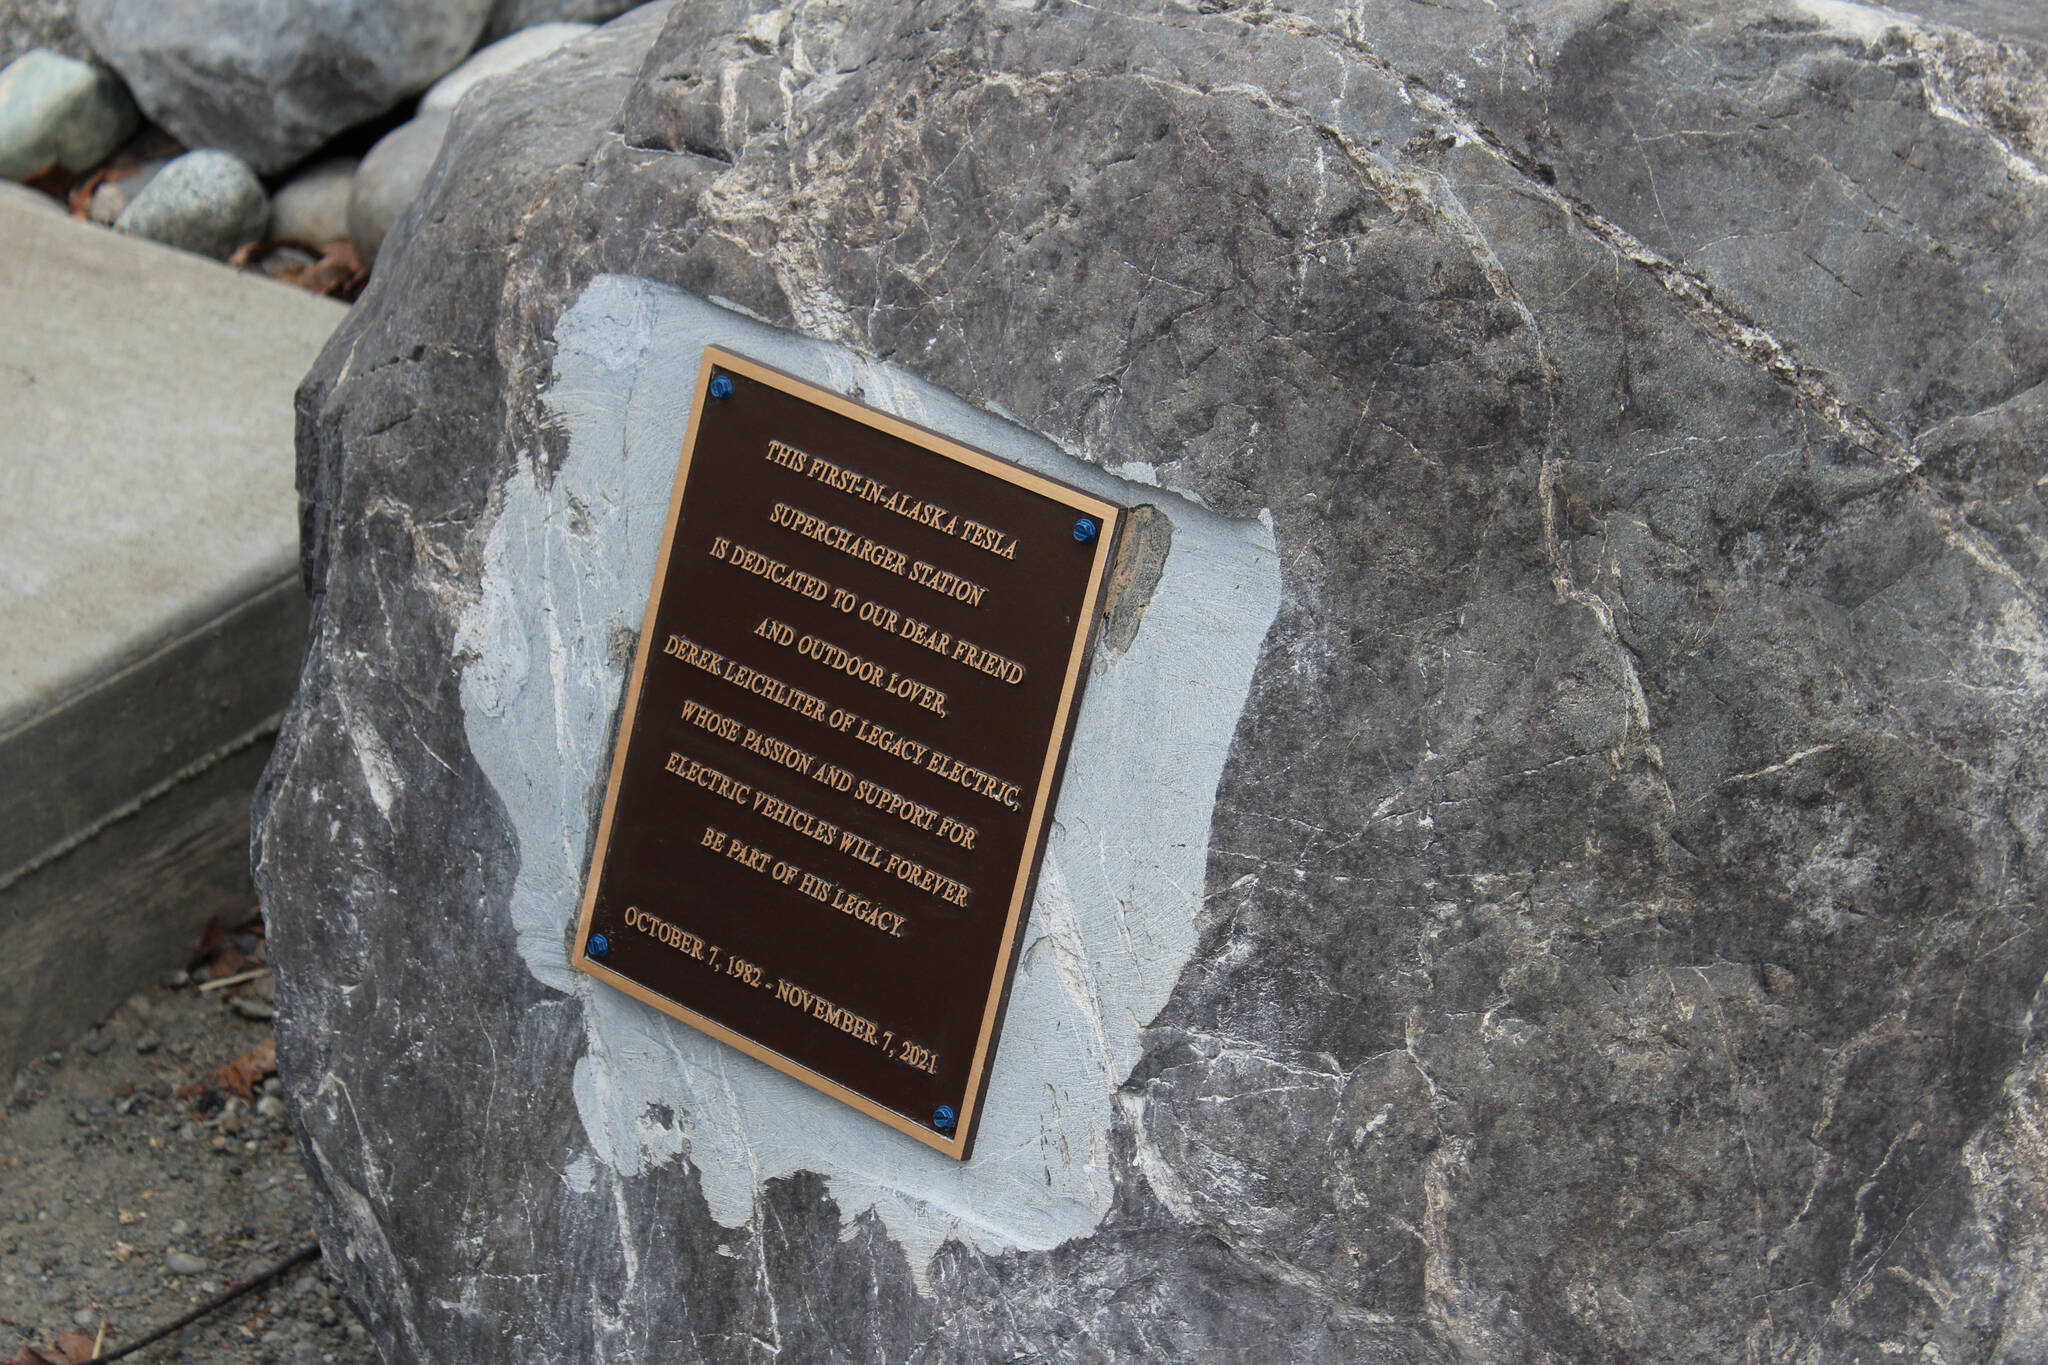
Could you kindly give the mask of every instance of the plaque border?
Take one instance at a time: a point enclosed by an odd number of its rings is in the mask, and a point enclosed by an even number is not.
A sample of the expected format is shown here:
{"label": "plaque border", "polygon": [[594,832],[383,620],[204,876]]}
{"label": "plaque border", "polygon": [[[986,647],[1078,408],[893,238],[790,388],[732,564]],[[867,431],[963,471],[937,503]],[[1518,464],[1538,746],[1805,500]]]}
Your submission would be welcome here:
{"label": "plaque border", "polygon": [[[716,345],[705,346],[632,668],[627,683],[570,955],[571,966],[960,1162],[971,1157],[990,1077],[989,1064],[1014,977],[1024,916],[1034,898],[1051,812],[1060,788],[1085,672],[1100,624],[1108,571],[1114,561],[1126,509],[1075,488]],[[708,391],[714,367],[759,382],[1007,482],[1054,499],[1096,519],[1100,529],[1019,864],[1012,878],[1012,890],[959,1116],[950,1136],[886,1108],[853,1089],[588,957],[586,950],[600,879],[606,862],[627,750],[652,649],[652,635],[670,565],[701,418],[711,400]]]}

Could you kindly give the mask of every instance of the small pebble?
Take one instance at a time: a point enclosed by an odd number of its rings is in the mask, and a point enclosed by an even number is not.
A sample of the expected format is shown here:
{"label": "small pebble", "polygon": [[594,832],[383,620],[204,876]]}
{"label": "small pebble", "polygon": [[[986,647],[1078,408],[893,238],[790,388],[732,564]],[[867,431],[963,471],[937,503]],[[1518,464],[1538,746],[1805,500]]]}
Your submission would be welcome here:
{"label": "small pebble", "polygon": [[352,189],[349,210],[349,236],[361,261],[373,263],[384,239],[421,190],[438,155],[448,127],[448,116],[444,113],[418,116],[394,129],[373,146],[357,170]]}
{"label": "small pebble", "polygon": [[264,1021],[271,1020],[275,1013],[274,1006],[269,1002],[254,996],[233,998],[230,1003],[234,1012],[244,1018],[254,1021]]}
{"label": "small pebble", "polygon": [[255,1112],[264,1119],[276,1120],[284,1118],[287,1113],[287,1108],[283,1100],[275,1095],[266,1093],[256,1104]]}
{"label": "small pebble", "polygon": [[467,92],[482,81],[531,63],[592,30],[593,25],[579,22],[556,22],[531,25],[478,49],[460,64],[441,77],[421,96],[418,108],[422,114],[451,114]]}
{"label": "small pebble", "polygon": [[348,235],[348,205],[358,160],[346,157],[324,161],[299,173],[279,189],[273,199],[272,235],[281,238],[293,238],[319,245]]}
{"label": "small pebble", "polygon": [[88,203],[88,218],[104,226],[111,226],[142,191],[167,162],[162,158],[142,163],[134,174],[106,180],[96,186]]}
{"label": "small pebble", "polygon": [[74,173],[83,172],[111,155],[139,125],[139,114],[121,81],[103,68],[40,47],[28,51],[0,71],[0,178],[23,181],[56,164]]}
{"label": "small pebble", "polygon": [[153,1030],[142,1034],[135,1040],[134,1047],[137,1054],[148,1055],[156,1052],[161,1045],[161,1038]]}
{"label": "small pebble", "polygon": [[88,1307],[80,1309],[73,1314],[73,1320],[76,1325],[87,1328],[96,1328],[100,1316],[94,1308]]}
{"label": "small pebble", "polygon": [[89,1033],[82,1045],[83,1049],[88,1055],[96,1057],[104,1054],[112,1045],[113,1040],[110,1034],[103,1028],[96,1028]]}
{"label": "small pebble", "polygon": [[172,1248],[166,1252],[165,1261],[166,1267],[171,1273],[179,1275],[193,1275],[205,1273],[208,1268],[207,1262],[200,1258],[177,1248]]}
{"label": "small pebble", "polygon": [[211,149],[189,152],[169,162],[116,220],[116,230],[224,260],[243,244],[263,237],[269,221],[269,201],[251,167],[227,153]]}

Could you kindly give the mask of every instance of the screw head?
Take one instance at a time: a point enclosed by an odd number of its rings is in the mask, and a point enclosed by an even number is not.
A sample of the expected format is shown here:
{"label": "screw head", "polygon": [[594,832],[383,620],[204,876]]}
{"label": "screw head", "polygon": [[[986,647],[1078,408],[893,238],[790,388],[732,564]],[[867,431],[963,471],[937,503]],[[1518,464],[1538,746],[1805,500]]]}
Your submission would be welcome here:
{"label": "screw head", "polygon": [[608,954],[610,945],[606,936],[602,934],[593,934],[588,941],[587,948],[587,955],[593,958],[603,958]]}
{"label": "screw head", "polygon": [[1091,543],[1096,539],[1098,532],[1098,527],[1095,521],[1085,517],[1080,519],[1075,523],[1072,534],[1075,541],[1084,544]]}
{"label": "screw head", "polygon": [[734,386],[730,377],[720,373],[712,378],[709,388],[710,395],[716,400],[723,401],[730,398],[734,391]]}
{"label": "screw head", "polygon": [[932,1126],[938,1131],[946,1133],[953,1131],[957,1121],[955,1112],[951,1106],[941,1105],[935,1109],[932,1120]]}

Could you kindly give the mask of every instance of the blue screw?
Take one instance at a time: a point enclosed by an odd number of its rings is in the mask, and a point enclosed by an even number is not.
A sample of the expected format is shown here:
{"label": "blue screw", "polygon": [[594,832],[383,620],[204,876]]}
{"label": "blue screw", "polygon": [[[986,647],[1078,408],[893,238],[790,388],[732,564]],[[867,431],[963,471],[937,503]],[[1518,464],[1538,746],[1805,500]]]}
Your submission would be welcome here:
{"label": "blue screw", "polygon": [[587,947],[588,956],[595,958],[603,958],[609,953],[609,940],[602,934],[595,934],[590,937]]}
{"label": "blue screw", "polygon": [[1090,543],[1095,540],[1098,532],[1097,524],[1093,520],[1083,517],[1075,523],[1072,534],[1075,541],[1084,544]]}
{"label": "blue screw", "polygon": [[951,1106],[941,1105],[936,1108],[933,1116],[932,1124],[935,1129],[943,1133],[952,1131],[956,1123],[956,1114]]}
{"label": "blue screw", "polygon": [[712,378],[709,388],[709,392],[714,399],[722,401],[730,398],[735,388],[730,377],[720,373]]}

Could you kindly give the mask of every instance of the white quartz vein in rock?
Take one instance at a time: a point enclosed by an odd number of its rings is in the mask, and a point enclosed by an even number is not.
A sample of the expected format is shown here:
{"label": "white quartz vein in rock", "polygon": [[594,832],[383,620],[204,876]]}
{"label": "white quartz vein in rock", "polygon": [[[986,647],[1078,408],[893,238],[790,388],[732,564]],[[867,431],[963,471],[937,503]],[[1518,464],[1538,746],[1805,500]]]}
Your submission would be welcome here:
{"label": "white quartz vein in rock", "polygon": [[[904,1247],[921,1282],[937,1248],[954,1237],[985,1251],[1049,1248],[1093,1230],[1109,1207],[1113,1097],[1139,1056],[1141,1029],[1161,1008],[1193,950],[1213,799],[1262,641],[1279,607],[1280,579],[1269,528],[1225,519],[1156,490],[1116,479],[903,373],[641,279],[598,278],[562,319],[547,409],[567,435],[568,456],[550,480],[526,465],[510,479],[487,543],[482,592],[459,630],[467,738],[515,827],[521,860],[510,907],[522,955],[538,980],[583,1001],[588,1041],[570,1084],[597,1163],[634,1177],[686,1158],[698,1171],[713,1218],[733,1228],[752,1221],[762,1183],[803,1169],[821,1174],[848,1222],[870,1209]],[[569,969],[565,956],[609,760],[608,743],[625,671],[618,638],[639,628],[703,346],[724,345],[1123,503],[1151,502],[1172,520],[1172,552],[1131,649],[1097,661],[1086,692],[973,1161],[957,1164],[713,1040]],[[596,1169],[577,1157],[566,1180],[579,1195],[595,1191]]]}

